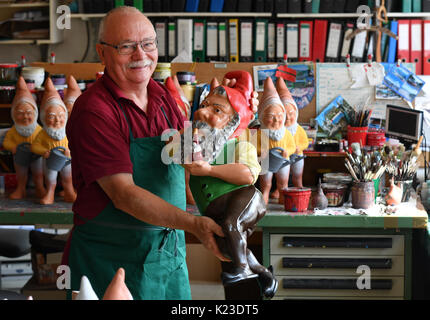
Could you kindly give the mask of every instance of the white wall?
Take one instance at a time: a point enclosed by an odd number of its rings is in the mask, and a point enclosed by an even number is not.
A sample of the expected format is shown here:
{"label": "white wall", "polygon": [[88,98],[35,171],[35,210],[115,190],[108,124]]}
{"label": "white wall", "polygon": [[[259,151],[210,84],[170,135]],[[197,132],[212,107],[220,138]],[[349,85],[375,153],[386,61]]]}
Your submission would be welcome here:
{"label": "white wall", "polygon": [[[51,52],[56,53],[56,63],[64,63],[81,62],[87,45],[87,35],[86,22],[79,19],[72,19],[71,28],[70,30],[64,30],[63,42],[58,44],[48,45],[47,52],[48,58]],[[47,57],[42,57],[41,46],[37,45],[12,45],[2,44],[0,43],[0,63],[11,62],[19,62],[22,55],[26,56],[27,64],[38,61],[46,61]],[[95,50],[95,44],[97,36],[98,24],[101,19],[90,19],[88,22],[90,30],[90,45],[87,57],[83,62],[99,62]]]}

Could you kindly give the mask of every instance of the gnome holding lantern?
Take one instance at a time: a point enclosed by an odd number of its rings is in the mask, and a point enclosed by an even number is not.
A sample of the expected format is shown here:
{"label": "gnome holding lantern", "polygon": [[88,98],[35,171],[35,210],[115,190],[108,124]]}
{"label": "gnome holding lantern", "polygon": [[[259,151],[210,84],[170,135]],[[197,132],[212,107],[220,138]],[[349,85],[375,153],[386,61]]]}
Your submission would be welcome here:
{"label": "gnome holding lantern", "polygon": [[78,84],[75,79],[71,74],[67,78],[67,88],[65,91],[64,98],[64,102],[66,106],[68,113],[69,116],[71,112],[74,104],[76,100],[81,94],[82,93],[80,89]]}
{"label": "gnome holding lantern", "polygon": [[[191,173],[190,186],[193,195],[201,214],[212,218],[221,226],[225,237],[216,239],[220,249],[231,261],[227,266],[223,265],[222,281],[224,286],[230,286],[249,279],[257,279],[264,297],[272,298],[276,291],[278,283],[276,279],[270,271],[259,263],[251,251],[247,247],[247,239],[252,233],[257,223],[266,214],[266,207],[261,193],[254,185],[261,170],[258,160],[256,149],[251,143],[237,139],[246,128],[254,116],[252,108],[252,98],[253,88],[251,75],[244,71],[233,71],[226,74],[223,83],[228,85],[220,85],[216,79],[212,80],[210,92],[194,115],[193,130],[198,129],[196,141],[199,147],[201,160],[193,154],[193,163],[183,165]],[[234,83],[229,83],[232,78]]]}
{"label": "gnome holding lantern", "polygon": [[30,147],[22,149],[23,147],[27,147],[26,143],[32,144],[38,134],[43,129],[37,124],[38,110],[36,103],[27,86],[23,77],[20,77],[17,83],[16,92],[11,109],[11,116],[14,122],[14,126],[7,132],[2,146],[7,150],[11,151],[14,156],[14,163],[17,179],[17,189],[9,195],[9,199],[20,199],[25,198],[29,166],[31,169],[37,197],[42,198],[46,191],[43,182],[43,173],[42,158],[30,153]]}
{"label": "gnome holding lantern", "polygon": [[[269,153],[279,151],[284,159],[289,160],[291,154],[296,151],[296,147],[293,136],[286,128],[284,124],[286,119],[286,109],[275,87],[271,78],[267,77],[264,83],[264,92],[260,103],[258,112],[261,126],[259,131],[260,135],[268,135],[269,139],[269,146],[267,151],[263,150],[259,152],[262,158],[269,157],[269,161],[271,161]],[[288,183],[290,168],[287,161],[286,165],[276,169],[276,172],[269,171],[265,174],[260,176],[260,188],[263,194],[264,200],[267,205],[272,184],[273,173],[276,176],[277,190],[280,195],[281,190],[288,187]],[[279,202],[283,204],[283,197],[279,197]]]}
{"label": "gnome holding lantern", "polygon": [[303,183],[302,180],[304,167],[303,152],[308,146],[309,144],[308,138],[305,130],[297,122],[299,113],[298,108],[294,100],[283,79],[279,78],[278,77],[276,85],[277,90],[286,111],[285,128],[291,133],[294,138],[296,148],[294,152],[294,157],[299,157],[297,161],[291,161],[292,182],[295,187],[303,187]]}
{"label": "gnome holding lantern", "polygon": [[[64,189],[64,201],[73,203],[76,198],[76,194],[72,184],[72,179],[70,159],[70,150],[68,148],[68,142],[65,131],[65,128],[68,116],[68,111],[60,96],[56,90],[50,78],[45,81],[45,90],[41,104],[40,119],[43,125],[43,130],[38,134],[31,147],[32,152],[40,155],[45,159],[44,164],[44,173],[47,190],[46,194],[40,201],[41,204],[52,204],[54,201],[55,190],[57,182],[58,171],[60,172],[61,182]],[[54,156],[58,154],[58,150],[64,152],[64,156],[69,159],[61,168],[53,168],[50,164]],[[60,160],[62,159],[60,154]]]}

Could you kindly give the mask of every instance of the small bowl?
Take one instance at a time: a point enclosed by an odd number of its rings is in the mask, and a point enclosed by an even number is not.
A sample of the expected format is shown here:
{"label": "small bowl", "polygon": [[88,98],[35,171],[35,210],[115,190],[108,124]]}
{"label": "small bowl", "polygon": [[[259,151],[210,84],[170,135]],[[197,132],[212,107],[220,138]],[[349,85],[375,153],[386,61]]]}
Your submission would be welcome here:
{"label": "small bowl", "polygon": [[345,201],[345,197],[347,189],[348,189],[348,185],[344,184],[330,183],[322,183],[321,186],[326,197],[328,201],[328,206],[331,207],[337,207],[342,206]]}

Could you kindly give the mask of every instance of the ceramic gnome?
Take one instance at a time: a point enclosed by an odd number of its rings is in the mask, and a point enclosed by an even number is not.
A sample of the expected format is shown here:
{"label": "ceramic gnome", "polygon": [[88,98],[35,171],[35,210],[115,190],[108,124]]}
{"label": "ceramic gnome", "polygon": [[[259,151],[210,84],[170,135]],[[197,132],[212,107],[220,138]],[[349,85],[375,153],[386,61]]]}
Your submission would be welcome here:
{"label": "ceramic gnome", "polygon": [[[14,163],[17,179],[17,189],[9,195],[9,199],[21,199],[26,197],[26,190],[29,167],[31,169],[36,191],[36,196],[43,197],[46,191],[43,182],[43,173],[42,158],[35,155],[25,156],[20,149],[25,146],[24,143],[32,144],[38,134],[43,129],[37,123],[38,113],[38,109],[35,101],[27,87],[24,78],[20,77],[16,86],[16,93],[11,108],[11,116],[14,123],[11,129],[7,132],[2,146],[7,150],[11,151],[14,156]],[[29,146],[26,150],[30,151]]]}
{"label": "ceramic gnome", "polygon": [[71,74],[67,78],[67,88],[65,91],[64,96],[64,100],[63,100],[66,106],[68,113],[69,117],[73,107],[73,106],[76,100],[81,94],[82,93],[80,89],[78,84],[75,79]]}
{"label": "ceramic gnome", "polygon": [[[103,300],[134,300],[130,292],[125,283],[125,272],[123,268],[119,268],[116,273],[114,277],[104,293]],[[76,296],[73,300],[99,300],[99,298],[93,289],[89,280],[85,275],[81,279],[80,289]]]}
{"label": "ceramic gnome", "polygon": [[[274,148],[281,148],[281,156],[287,160],[289,160],[290,155],[296,151],[294,139],[291,133],[285,128],[284,124],[286,117],[286,110],[276,90],[271,78],[267,77],[264,83],[264,92],[259,106],[258,113],[260,121],[260,135],[264,135],[268,136],[269,140],[268,150],[264,150],[262,143],[258,154],[263,158],[270,157],[269,153],[274,151]],[[267,205],[272,183],[273,174],[275,173],[277,185],[276,187],[280,195],[282,189],[288,187],[288,181],[290,168],[289,164],[275,169],[276,172],[269,171],[265,174],[260,176],[260,188],[263,194],[264,200]],[[283,197],[279,197],[279,202],[283,204]]]}
{"label": "ceramic gnome", "polygon": [[315,196],[312,197],[312,207],[315,208],[322,210],[323,209],[327,208],[328,204],[328,200],[324,193],[322,189],[321,183],[321,179],[320,179],[317,187],[317,191],[315,195]]}
{"label": "ceramic gnome", "polygon": [[225,238],[217,237],[217,242],[223,254],[232,261],[223,267],[222,279],[224,286],[231,286],[249,279],[256,279],[259,283],[263,294],[269,298],[273,296],[277,288],[278,282],[271,272],[260,264],[252,252],[247,246],[247,239],[253,232],[257,223],[266,213],[266,207],[261,193],[254,185],[261,170],[258,160],[255,147],[249,142],[241,141],[237,139],[246,128],[253,117],[252,93],[253,89],[251,75],[244,71],[235,71],[225,74],[226,79],[236,79],[235,83],[227,86],[219,85],[215,78],[211,84],[211,91],[194,115],[192,129],[198,129],[198,144],[202,150],[203,160],[198,160],[184,166],[191,174],[190,185],[194,198],[201,214],[213,218],[222,228]]}
{"label": "ceramic gnome", "polygon": [[[303,127],[298,124],[298,117],[299,113],[298,108],[294,100],[283,79],[278,78],[276,83],[276,87],[279,95],[283,103],[286,110],[286,114],[285,125],[286,129],[293,135],[296,147],[294,155],[295,156],[303,157],[303,151],[308,147],[309,143],[308,138],[306,132]],[[303,158],[297,162],[292,161],[291,165],[292,177],[292,182],[295,187],[303,187],[302,179],[304,167],[304,162]]]}
{"label": "ceramic gnome", "polygon": [[397,205],[401,203],[403,191],[403,185],[399,186],[401,187],[395,185],[394,180],[394,178],[391,178],[390,183],[390,188],[385,198],[387,205]]}
{"label": "ceramic gnome", "polygon": [[43,130],[38,134],[31,147],[32,152],[41,155],[44,159],[44,174],[47,191],[45,195],[40,201],[41,204],[52,204],[54,201],[55,190],[57,182],[58,171],[61,177],[61,182],[64,189],[64,201],[73,203],[76,198],[76,194],[72,184],[71,166],[70,161],[66,162],[62,168],[53,169],[50,164],[59,149],[63,152],[65,157],[70,158],[70,151],[68,148],[68,142],[65,131],[65,128],[68,116],[68,112],[66,107],[49,77],[45,83],[45,91],[42,100],[40,112],[40,119],[43,125]]}
{"label": "ceramic gnome", "polygon": [[[191,116],[191,109],[190,104],[185,95],[180,85],[176,75],[175,76],[166,78],[165,84],[168,90],[177,103],[178,108],[181,112],[185,120],[189,120]],[[189,185],[189,180],[190,176],[188,171],[185,172],[186,188],[186,198],[187,204],[195,204]]]}

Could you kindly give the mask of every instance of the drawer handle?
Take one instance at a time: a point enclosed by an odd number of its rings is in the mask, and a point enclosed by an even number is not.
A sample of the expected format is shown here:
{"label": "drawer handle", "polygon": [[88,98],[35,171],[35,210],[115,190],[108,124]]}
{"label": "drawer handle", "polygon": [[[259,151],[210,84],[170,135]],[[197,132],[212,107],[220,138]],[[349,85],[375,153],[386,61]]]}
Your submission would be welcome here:
{"label": "drawer handle", "polygon": [[346,268],[357,269],[358,266],[362,265],[366,265],[372,269],[392,269],[392,259],[390,258],[371,259],[363,258],[291,258],[283,257],[282,260],[282,266],[285,268]]}
{"label": "drawer handle", "polygon": [[320,237],[296,237],[284,236],[282,239],[282,243],[284,247],[306,247],[333,248],[392,248],[392,238],[360,238],[344,237],[340,238]]}
{"label": "drawer handle", "polygon": [[[338,289],[361,290],[357,288],[357,279],[284,279],[282,284],[284,289]],[[392,279],[375,279],[371,281],[371,289],[367,290],[388,290],[392,289]]]}

